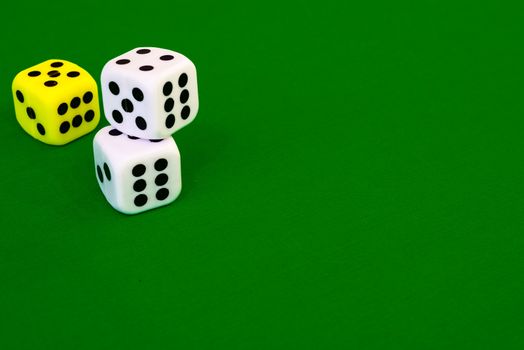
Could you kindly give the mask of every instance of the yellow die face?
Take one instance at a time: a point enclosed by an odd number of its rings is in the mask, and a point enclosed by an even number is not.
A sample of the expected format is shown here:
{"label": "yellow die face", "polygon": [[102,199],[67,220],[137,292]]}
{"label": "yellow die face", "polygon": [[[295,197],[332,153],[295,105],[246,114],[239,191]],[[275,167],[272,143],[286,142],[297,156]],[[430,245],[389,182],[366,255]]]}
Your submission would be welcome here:
{"label": "yellow die face", "polygon": [[74,63],[58,59],[43,62],[18,73],[13,82],[12,89],[14,99],[16,118],[23,129],[33,137],[45,143],[53,145],[64,145],[94,130],[100,121],[100,113],[97,84],[89,73]]}

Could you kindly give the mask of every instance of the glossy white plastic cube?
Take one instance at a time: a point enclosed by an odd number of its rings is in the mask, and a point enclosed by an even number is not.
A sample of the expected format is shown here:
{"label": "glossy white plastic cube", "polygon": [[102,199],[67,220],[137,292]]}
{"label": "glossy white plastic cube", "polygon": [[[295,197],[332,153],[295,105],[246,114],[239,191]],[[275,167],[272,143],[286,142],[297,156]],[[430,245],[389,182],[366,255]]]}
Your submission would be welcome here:
{"label": "glossy white plastic cube", "polygon": [[157,139],[168,137],[194,120],[197,113],[199,105],[196,70],[195,66],[188,58],[181,54],[167,49],[148,47],[141,47],[129,51],[107,62],[103,68],[101,76],[101,86],[103,105],[105,115],[110,124],[126,134],[142,138]]}
{"label": "glossy white plastic cube", "polygon": [[126,214],[134,214],[169,204],[177,198],[181,190],[181,177],[180,154],[175,141],[171,137],[159,140],[153,140],[141,139],[129,136],[109,126],[99,130],[94,139],[93,144],[95,172],[99,186],[108,202],[117,210]]}

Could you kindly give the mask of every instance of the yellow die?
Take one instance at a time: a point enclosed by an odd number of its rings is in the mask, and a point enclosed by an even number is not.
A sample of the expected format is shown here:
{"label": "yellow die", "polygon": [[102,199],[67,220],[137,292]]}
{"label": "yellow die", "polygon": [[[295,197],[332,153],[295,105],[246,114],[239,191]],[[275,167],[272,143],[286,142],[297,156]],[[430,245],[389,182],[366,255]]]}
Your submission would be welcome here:
{"label": "yellow die", "polygon": [[64,60],[55,59],[46,61],[24,70],[17,74],[12,85],[16,117],[22,128],[33,137],[45,143],[55,145],[62,145],[72,141],[94,130],[100,119],[100,113],[97,84],[88,72],[75,64]]}

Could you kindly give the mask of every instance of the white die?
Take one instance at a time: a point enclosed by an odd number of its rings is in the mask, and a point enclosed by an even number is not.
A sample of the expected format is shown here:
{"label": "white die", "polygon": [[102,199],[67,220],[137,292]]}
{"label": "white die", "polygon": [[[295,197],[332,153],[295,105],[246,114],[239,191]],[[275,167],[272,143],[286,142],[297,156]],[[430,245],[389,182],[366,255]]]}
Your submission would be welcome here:
{"label": "white die", "polygon": [[177,198],[181,190],[181,179],[180,154],[175,141],[171,137],[159,140],[151,140],[141,139],[124,134],[110,126],[98,130],[93,142],[95,170],[99,185],[108,202],[117,210],[127,214],[134,214],[168,204]]}
{"label": "white die", "polygon": [[199,104],[197,86],[197,79],[195,66],[188,58],[181,54],[170,50],[150,47],[143,47],[134,49],[115,58],[106,63],[101,73],[101,88],[105,115],[110,124],[124,133],[141,138],[158,139],[170,136],[175,132],[193,121],[198,111]]}

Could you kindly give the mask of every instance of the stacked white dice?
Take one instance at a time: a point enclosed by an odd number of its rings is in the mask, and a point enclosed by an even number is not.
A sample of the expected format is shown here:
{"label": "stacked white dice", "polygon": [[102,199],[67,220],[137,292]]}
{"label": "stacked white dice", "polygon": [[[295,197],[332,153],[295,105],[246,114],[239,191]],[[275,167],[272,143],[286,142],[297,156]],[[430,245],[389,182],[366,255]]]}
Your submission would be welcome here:
{"label": "stacked white dice", "polygon": [[116,209],[127,214],[134,214],[168,204],[175,200],[181,191],[181,178],[180,155],[172,134],[193,121],[198,111],[198,96],[196,70],[194,64],[186,57],[176,52],[159,48],[146,47],[134,49],[109,61],[103,68],[101,78],[101,87],[104,113],[111,126],[103,128],[96,134],[93,143],[96,174],[101,190],[110,204]]}

